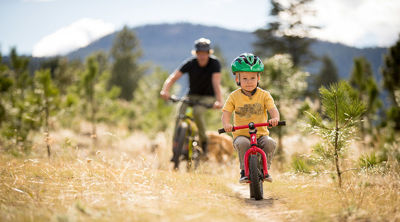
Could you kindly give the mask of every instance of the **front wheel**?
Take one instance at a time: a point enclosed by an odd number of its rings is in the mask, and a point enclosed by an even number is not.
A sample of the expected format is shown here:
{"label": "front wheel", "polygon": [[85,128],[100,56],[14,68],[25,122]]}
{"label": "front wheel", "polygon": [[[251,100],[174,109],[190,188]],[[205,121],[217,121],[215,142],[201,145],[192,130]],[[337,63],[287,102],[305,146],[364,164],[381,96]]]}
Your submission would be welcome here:
{"label": "front wheel", "polygon": [[259,200],[263,199],[263,187],[261,173],[259,166],[259,162],[257,156],[255,155],[251,155],[249,159],[249,170],[250,190],[250,195],[251,199],[253,197],[256,199],[254,200]]}
{"label": "front wheel", "polygon": [[187,139],[187,136],[186,138],[188,128],[187,124],[181,123],[183,124],[180,124],[177,130],[174,140],[173,152],[173,156],[172,160],[174,163],[174,169],[178,169],[179,168],[180,158]]}
{"label": "front wheel", "polygon": [[253,187],[251,183],[249,183],[250,197],[250,198],[254,198],[254,191]]}

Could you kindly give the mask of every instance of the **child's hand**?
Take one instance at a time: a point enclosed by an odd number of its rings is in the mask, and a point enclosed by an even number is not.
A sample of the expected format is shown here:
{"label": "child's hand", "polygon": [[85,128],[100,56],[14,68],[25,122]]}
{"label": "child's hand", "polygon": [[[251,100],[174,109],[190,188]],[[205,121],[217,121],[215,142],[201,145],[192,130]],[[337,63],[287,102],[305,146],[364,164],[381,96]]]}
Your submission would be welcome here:
{"label": "child's hand", "polygon": [[280,121],[276,118],[273,118],[268,121],[270,125],[274,127],[278,125],[278,121]]}
{"label": "child's hand", "polygon": [[223,124],[224,130],[227,132],[232,132],[232,128],[233,128],[232,124],[228,123],[227,124]]}

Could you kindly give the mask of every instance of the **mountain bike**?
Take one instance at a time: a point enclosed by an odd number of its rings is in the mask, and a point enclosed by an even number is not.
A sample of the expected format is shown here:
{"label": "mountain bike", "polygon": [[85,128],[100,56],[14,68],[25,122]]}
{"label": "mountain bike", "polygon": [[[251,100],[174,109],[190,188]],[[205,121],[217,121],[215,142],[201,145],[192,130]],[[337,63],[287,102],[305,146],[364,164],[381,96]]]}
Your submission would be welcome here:
{"label": "mountain bike", "polygon": [[[248,179],[249,177],[250,198],[254,198],[255,200],[259,200],[263,199],[263,180],[269,177],[267,165],[267,159],[266,155],[263,150],[257,147],[256,127],[269,126],[271,125],[268,123],[258,123],[256,124],[252,122],[247,125],[237,126],[233,126],[232,132],[233,131],[241,129],[249,128],[249,132],[250,136],[251,146],[246,152],[244,157],[245,171],[245,175]],[[278,126],[286,125],[285,121],[278,122]],[[223,128],[217,130],[220,134],[225,132]]]}
{"label": "mountain bike", "polygon": [[175,170],[179,168],[179,165],[182,160],[187,160],[187,170],[190,170],[194,164],[194,169],[198,168],[200,158],[202,154],[202,149],[199,145],[199,139],[198,130],[193,118],[193,107],[198,105],[203,106],[207,108],[212,108],[214,104],[207,104],[185,98],[179,98],[172,96],[168,99],[173,102],[180,102],[184,103],[188,105],[184,114],[178,116],[176,127],[174,134],[173,141],[173,155],[171,160],[174,164],[174,168]]}

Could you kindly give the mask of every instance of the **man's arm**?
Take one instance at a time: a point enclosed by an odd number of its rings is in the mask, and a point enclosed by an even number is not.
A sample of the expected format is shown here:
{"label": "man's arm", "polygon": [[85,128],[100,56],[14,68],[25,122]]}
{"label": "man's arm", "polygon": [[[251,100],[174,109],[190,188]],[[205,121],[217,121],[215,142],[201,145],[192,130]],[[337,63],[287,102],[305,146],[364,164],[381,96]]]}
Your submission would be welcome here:
{"label": "man's arm", "polygon": [[275,105],[274,108],[273,108],[269,110],[268,111],[271,117],[268,122],[273,126],[277,126],[278,122],[280,119],[280,115],[278,110]]}
{"label": "man's arm", "polygon": [[183,73],[179,70],[177,70],[169,76],[165,81],[164,83],[161,91],[160,94],[161,97],[166,100],[170,98],[170,96],[169,91],[172,86],[178,79],[182,77]]}
{"label": "man's arm", "polygon": [[221,85],[220,86],[221,78],[221,73],[219,72],[215,73],[213,73],[212,78],[212,83],[214,91],[216,98],[216,102],[214,104],[214,108],[218,109],[222,108],[222,102]]}

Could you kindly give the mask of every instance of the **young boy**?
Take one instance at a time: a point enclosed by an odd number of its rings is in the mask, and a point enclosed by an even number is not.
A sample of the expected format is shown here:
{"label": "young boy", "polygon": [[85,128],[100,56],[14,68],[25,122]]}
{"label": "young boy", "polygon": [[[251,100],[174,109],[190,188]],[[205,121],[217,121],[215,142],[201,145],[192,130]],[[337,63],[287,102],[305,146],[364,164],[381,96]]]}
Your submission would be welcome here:
{"label": "young boy", "polygon": [[[260,73],[264,70],[264,66],[261,60],[256,56],[250,53],[243,53],[233,61],[231,66],[237,85],[241,87],[230,94],[223,108],[222,121],[223,126],[226,132],[232,132],[232,124],[230,123],[232,112],[234,112],[234,125],[246,125],[251,122],[258,123],[267,122],[268,118],[267,110],[271,117],[268,122],[273,126],[277,125],[280,118],[279,112],[276,107],[273,99],[269,92],[258,87],[258,83],[260,79]],[[250,142],[248,129],[241,129],[233,132],[234,139],[233,144],[239,155],[240,167],[240,183],[246,183],[249,179],[245,176],[244,165],[244,154],[250,147]],[[276,146],[276,142],[269,136],[269,132],[267,127],[257,127],[257,139],[258,147],[262,149],[266,153],[268,169],[270,168],[271,162]],[[273,182],[270,175],[265,181]]]}

